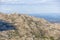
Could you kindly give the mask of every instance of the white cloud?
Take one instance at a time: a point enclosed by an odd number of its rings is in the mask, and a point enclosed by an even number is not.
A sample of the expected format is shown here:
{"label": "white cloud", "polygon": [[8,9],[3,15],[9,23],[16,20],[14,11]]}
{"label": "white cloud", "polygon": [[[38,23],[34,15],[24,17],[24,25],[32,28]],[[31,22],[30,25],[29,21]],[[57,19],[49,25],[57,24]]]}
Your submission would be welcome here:
{"label": "white cloud", "polygon": [[43,3],[47,1],[48,0],[42,0],[39,2]]}
{"label": "white cloud", "polygon": [[20,4],[18,3],[30,4],[42,3],[46,2],[48,0],[0,0],[0,2],[9,3],[15,3]]}
{"label": "white cloud", "polygon": [[57,4],[55,2],[58,0],[0,0],[1,4],[29,4],[27,5],[32,4],[37,4],[44,5],[49,4],[47,5],[53,4]]}
{"label": "white cloud", "polygon": [[16,2],[18,0],[0,0],[0,2]]}
{"label": "white cloud", "polygon": [[[2,1],[5,4],[6,1],[6,4],[9,4],[9,3],[11,4],[11,3],[15,3],[16,4],[17,3],[17,4],[23,4],[23,5],[16,5],[15,7],[14,5],[11,5],[11,7],[8,5],[4,7],[4,6],[0,6],[0,8],[1,10],[0,11],[2,10],[2,11],[6,11],[7,12],[7,11],[19,11],[19,12],[26,12],[26,13],[28,12],[28,13],[31,13],[34,12],[37,13],[38,12],[38,13],[45,13],[48,12],[49,14],[51,11],[52,13],[58,13],[59,12],[60,13],[60,7],[59,7],[59,3],[58,2],[56,2],[57,0],[2,0]],[[25,5],[25,4],[28,4],[28,5]],[[30,4],[32,4],[30,5]],[[31,5],[33,5],[31,6]],[[20,6],[18,7],[18,6]],[[1,2],[1,1],[0,1]],[[37,5],[36,5],[37,4]],[[2,8],[1,8],[2,7]]]}

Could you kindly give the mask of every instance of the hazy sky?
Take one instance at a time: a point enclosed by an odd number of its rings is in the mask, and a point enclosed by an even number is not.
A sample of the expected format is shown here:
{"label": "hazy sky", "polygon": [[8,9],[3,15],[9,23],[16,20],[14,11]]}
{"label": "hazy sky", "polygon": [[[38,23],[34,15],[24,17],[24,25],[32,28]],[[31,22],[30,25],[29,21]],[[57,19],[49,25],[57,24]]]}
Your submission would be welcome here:
{"label": "hazy sky", "polygon": [[0,12],[6,12],[4,13],[11,12],[15,12],[28,13],[60,13],[60,0],[0,0]]}

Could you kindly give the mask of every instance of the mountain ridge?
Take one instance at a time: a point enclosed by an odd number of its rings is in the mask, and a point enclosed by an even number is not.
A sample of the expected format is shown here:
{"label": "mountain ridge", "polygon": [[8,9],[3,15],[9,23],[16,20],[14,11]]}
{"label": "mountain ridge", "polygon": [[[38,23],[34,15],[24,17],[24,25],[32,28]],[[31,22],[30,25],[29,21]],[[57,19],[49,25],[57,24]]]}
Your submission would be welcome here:
{"label": "mountain ridge", "polygon": [[[29,16],[24,14],[17,14],[15,13],[15,14],[2,14],[2,13],[0,13],[0,21],[2,22],[0,23],[0,28],[2,28],[0,30],[2,29],[3,31],[0,31],[0,40],[59,40],[60,39],[60,36],[59,36],[60,35],[60,24],[59,23],[51,23],[42,18],[37,18],[32,16]],[[12,28],[8,30],[8,27],[10,28]],[[5,23],[7,22],[8,24]],[[4,28],[6,29],[4,30]],[[8,27],[7,26],[8,25]],[[11,30],[11,29],[13,29]],[[12,25],[13,25],[13,26]],[[12,27],[11,26],[12,26]],[[5,31],[6,30],[6,31]]]}

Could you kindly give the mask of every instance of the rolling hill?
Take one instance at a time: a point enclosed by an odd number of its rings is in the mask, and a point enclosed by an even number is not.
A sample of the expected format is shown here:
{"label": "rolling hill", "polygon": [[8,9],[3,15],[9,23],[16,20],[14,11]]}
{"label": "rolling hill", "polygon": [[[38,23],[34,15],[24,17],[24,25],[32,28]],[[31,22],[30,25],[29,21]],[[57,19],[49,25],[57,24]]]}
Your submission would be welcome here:
{"label": "rolling hill", "polygon": [[30,16],[23,14],[15,14],[17,13],[13,14],[6,14],[0,13],[0,40],[60,40],[60,24],[58,23],[53,23],[49,22],[46,20],[42,18],[38,18],[31,16]]}

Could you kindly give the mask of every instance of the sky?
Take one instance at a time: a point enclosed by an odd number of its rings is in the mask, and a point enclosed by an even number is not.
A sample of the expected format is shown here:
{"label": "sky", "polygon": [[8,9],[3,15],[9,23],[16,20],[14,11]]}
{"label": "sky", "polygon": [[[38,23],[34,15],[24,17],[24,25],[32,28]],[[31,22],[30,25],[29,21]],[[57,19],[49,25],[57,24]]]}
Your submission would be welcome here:
{"label": "sky", "polygon": [[0,0],[0,12],[9,13],[15,12],[22,13],[45,13],[50,14],[48,13],[52,14],[50,13],[56,13],[57,14],[58,13],[59,15],[60,11],[60,0]]}

